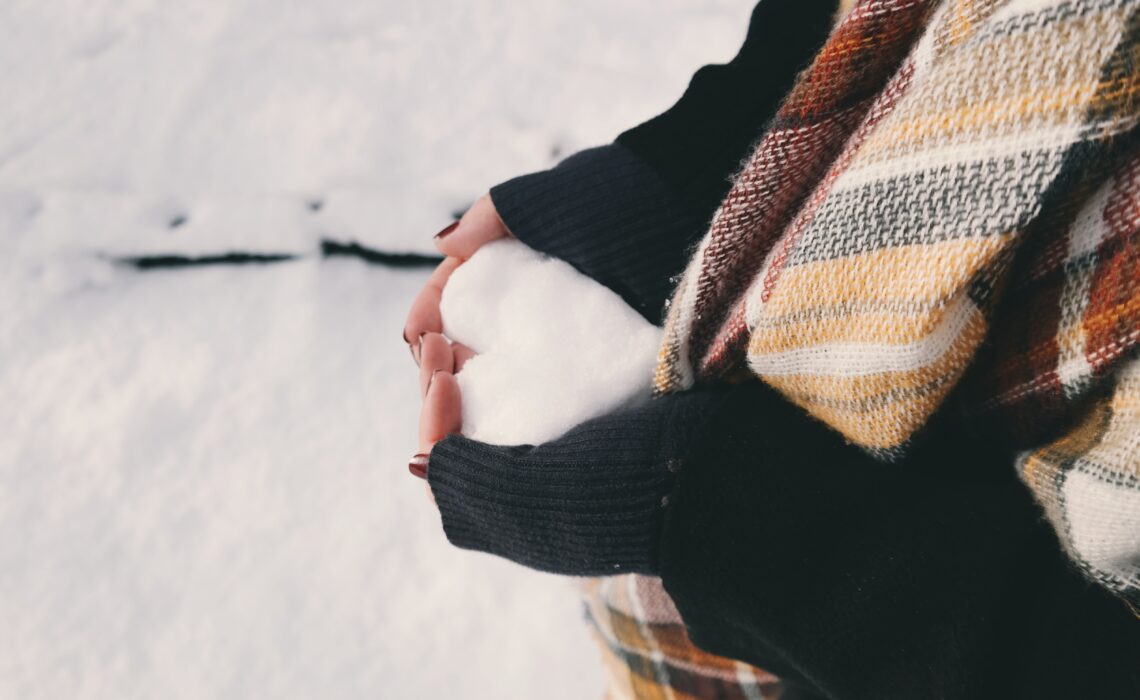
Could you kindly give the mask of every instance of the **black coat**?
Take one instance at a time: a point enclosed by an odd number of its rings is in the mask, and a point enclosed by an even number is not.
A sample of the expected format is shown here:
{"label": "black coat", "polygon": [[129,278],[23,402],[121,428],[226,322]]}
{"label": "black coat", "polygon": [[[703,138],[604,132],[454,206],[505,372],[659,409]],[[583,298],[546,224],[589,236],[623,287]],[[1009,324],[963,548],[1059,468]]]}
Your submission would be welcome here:
{"label": "black coat", "polygon": [[[450,435],[432,451],[428,474],[448,538],[458,546],[490,552],[535,568],[577,576],[636,572],[658,574],[678,607],[693,642],[708,651],[755,664],[781,676],[808,698],[1140,698],[1140,622],[1122,602],[1088,582],[1074,568],[1016,474],[1010,453],[971,434],[949,415],[935,416],[914,453],[903,464],[881,465],[755,381],[730,388],[667,396],[646,407],[596,418],[545,446],[495,447]],[[756,7],[745,43],[733,62],[698,70],[682,98],[667,112],[620,135],[615,143],[574,155],[551,170],[516,178],[492,189],[492,199],[509,230],[527,245],[568,262],[617,293],[649,320],[660,324],[666,298],[738,169],[795,78],[827,36],[835,9],[831,0],[766,0]]]}

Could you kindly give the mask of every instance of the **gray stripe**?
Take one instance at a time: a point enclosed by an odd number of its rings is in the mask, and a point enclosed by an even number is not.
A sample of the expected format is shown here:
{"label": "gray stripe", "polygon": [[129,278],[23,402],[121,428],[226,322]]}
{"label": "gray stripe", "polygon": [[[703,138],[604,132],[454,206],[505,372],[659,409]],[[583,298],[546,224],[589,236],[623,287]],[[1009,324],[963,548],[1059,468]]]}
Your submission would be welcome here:
{"label": "gray stripe", "polygon": [[786,326],[815,321],[825,321],[845,318],[859,314],[879,314],[885,316],[914,316],[945,305],[945,301],[923,301],[901,299],[897,300],[874,300],[815,305],[804,309],[779,315],[770,315],[766,313],[759,319],[753,331],[763,329],[776,329]]}
{"label": "gray stripe", "polygon": [[978,41],[1004,37],[1013,34],[1041,29],[1050,24],[1094,13],[1098,13],[1127,5],[1135,0],[1085,0],[1073,2],[1066,2],[1041,10],[1021,14],[988,24],[980,30],[972,41]]}
{"label": "gray stripe", "polygon": [[1091,477],[1102,483],[1119,488],[1140,491],[1140,479],[1136,475],[1120,471],[1111,466],[1096,462],[1087,457],[1087,453],[1076,460],[1073,471],[1081,473]]}
{"label": "gray stripe", "polygon": [[815,216],[789,260],[789,266],[848,257],[877,250],[1005,233],[1023,228],[1039,212],[1042,194],[1059,171],[1063,148],[1022,153],[1004,158],[954,164],[877,180],[853,189],[832,192]]}
{"label": "gray stripe", "polygon": [[893,387],[884,392],[859,399],[843,399],[827,398],[811,393],[791,390],[787,392],[794,398],[818,406],[858,413],[867,414],[880,410],[891,404],[928,395],[956,379],[955,373],[940,375],[927,383],[914,387]]}

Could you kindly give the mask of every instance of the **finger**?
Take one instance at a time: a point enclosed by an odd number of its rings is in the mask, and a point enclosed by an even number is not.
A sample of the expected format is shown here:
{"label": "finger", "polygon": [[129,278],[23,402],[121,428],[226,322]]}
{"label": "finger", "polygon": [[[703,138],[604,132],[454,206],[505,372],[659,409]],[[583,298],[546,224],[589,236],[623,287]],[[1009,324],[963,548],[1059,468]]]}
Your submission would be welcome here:
{"label": "finger", "polygon": [[462,369],[463,365],[471,358],[475,356],[476,352],[470,348],[460,343],[454,342],[451,345],[453,355],[454,373],[459,373]]}
{"label": "finger", "polygon": [[452,273],[462,262],[459,258],[448,257],[434,271],[423,288],[412,303],[403,331],[403,340],[412,347],[412,355],[418,364],[419,360],[419,338],[425,333],[433,332],[438,333],[442,332],[442,320],[439,307],[443,288]]}
{"label": "finger", "polygon": [[436,247],[445,255],[467,259],[483,245],[491,241],[509,236],[509,231],[499,216],[489,195],[484,195],[471,206],[452,231],[436,236]]}
{"label": "finger", "polygon": [[450,371],[438,370],[433,373],[420,415],[419,440],[419,453],[428,454],[434,444],[447,435],[461,431],[461,399],[458,383]]}
{"label": "finger", "polygon": [[441,334],[429,332],[422,336],[422,340],[420,344],[420,384],[421,396],[426,396],[429,383],[434,372],[438,370],[453,372],[454,368],[454,358],[451,344]]}

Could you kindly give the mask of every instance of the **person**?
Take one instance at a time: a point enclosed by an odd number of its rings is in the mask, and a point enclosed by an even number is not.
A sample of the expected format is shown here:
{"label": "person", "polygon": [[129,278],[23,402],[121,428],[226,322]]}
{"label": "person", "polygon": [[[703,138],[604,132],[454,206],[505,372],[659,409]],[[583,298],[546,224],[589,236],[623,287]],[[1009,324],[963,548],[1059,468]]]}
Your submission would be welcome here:
{"label": "person", "polygon": [[[603,646],[613,697],[950,698],[1140,697],[1140,198],[1138,3],[1112,0],[862,0],[840,9],[823,0],[761,0],[740,52],[728,65],[702,67],[674,107],[601,147],[575,154],[552,169],[499,184],[436,239],[446,257],[412,305],[403,334],[421,371],[420,450],[409,469],[427,479],[449,541],[546,571],[595,578],[586,583],[587,610]],[[438,305],[448,275],[482,245],[506,235],[564,261],[613,290],[666,333],[652,403],[592,419],[547,445],[502,447],[477,443],[460,435],[460,396],[454,375],[473,352],[442,337]]]}

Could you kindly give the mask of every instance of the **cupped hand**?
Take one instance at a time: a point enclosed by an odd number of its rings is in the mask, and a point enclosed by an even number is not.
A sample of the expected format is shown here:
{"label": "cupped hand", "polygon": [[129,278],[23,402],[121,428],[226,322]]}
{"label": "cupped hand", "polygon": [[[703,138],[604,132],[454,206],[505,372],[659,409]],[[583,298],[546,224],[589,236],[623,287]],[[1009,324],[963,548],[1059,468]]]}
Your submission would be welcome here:
{"label": "cupped hand", "polygon": [[450,434],[459,432],[462,426],[461,395],[455,375],[474,353],[464,346],[449,342],[442,334],[429,332],[423,336],[419,378],[423,402],[420,415],[417,452],[409,464],[409,471],[415,476],[426,479],[428,458],[435,443]]}
{"label": "cupped hand", "polygon": [[426,479],[429,454],[433,445],[448,434],[459,432],[461,428],[461,398],[455,375],[475,352],[462,344],[450,342],[442,333],[442,320],[439,307],[443,289],[452,272],[484,244],[511,235],[499,217],[489,196],[485,195],[477,201],[459,221],[446,228],[435,237],[436,246],[446,257],[433,273],[412,304],[403,332],[404,341],[409,344],[414,359],[419,366],[420,389],[423,400],[420,417],[417,453],[409,463],[410,473]]}
{"label": "cupped hand", "polygon": [[484,195],[472,205],[460,220],[447,227],[434,237],[436,246],[446,257],[429,278],[425,286],[412,303],[403,331],[403,339],[409,346],[414,360],[420,365],[421,341],[426,333],[442,333],[442,321],[440,313],[440,302],[443,289],[452,272],[465,260],[470,257],[485,244],[511,235],[499,216],[489,195]]}

